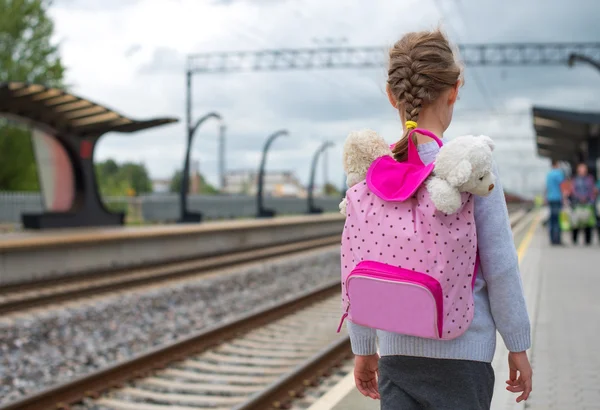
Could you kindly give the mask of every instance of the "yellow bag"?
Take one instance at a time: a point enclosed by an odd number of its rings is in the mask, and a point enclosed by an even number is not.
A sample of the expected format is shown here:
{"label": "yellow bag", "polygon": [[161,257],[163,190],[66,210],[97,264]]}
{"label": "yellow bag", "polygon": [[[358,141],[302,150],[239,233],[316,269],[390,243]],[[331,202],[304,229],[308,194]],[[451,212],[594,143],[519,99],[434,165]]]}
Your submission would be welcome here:
{"label": "yellow bag", "polygon": [[560,229],[563,231],[570,231],[571,229],[571,222],[570,213],[568,209],[562,209],[559,215],[559,221]]}

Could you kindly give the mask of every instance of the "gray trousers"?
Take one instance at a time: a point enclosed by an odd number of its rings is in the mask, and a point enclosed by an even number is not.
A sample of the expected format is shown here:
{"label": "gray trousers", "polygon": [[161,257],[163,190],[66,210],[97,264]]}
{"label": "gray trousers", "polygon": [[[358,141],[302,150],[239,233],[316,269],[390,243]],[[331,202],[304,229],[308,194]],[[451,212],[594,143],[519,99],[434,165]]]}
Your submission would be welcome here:
{"label": "gray trousers", "polygon": [[490,410],[495,378],[491,364],[477,361],[440,359],[403,356],[382,356],[379,362],[379,390],[381,398],[381,410]]}

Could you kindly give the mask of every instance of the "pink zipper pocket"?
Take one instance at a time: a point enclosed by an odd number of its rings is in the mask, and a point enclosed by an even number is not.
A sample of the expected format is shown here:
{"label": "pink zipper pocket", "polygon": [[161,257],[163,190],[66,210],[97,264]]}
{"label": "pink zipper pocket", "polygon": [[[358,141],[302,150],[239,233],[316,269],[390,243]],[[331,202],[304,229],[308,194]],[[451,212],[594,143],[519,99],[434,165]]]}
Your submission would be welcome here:
{"label": "pink zipper pocket", "polygon": [[349,306],[341,321],[338,331],[347,315],[354,323],[381,330],[422,337],[440,339],[443,331],[443,300],[441,286],[437,280],[426,274],[373,261],[363,261],[348,275],[345,285]]}

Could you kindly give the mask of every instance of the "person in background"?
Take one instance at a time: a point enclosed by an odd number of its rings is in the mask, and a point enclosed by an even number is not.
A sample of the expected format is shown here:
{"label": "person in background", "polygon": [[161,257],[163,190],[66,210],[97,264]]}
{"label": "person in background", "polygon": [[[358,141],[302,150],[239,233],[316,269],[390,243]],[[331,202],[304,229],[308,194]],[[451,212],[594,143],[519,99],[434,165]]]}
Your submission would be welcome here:
{"label": "person in background", "polygon": [[595,188],[596,202],[595,206],[596,216],[596,223],[598,234],[598,238],[600,242],[600,178],[598,178],[596,182]]}
{"label": "person in background", "polygon": [[[592,240],[592,229],[595,225],[595,218],[593,218],[595,212],[594,208],[596,197],[596,189],[593,177],[588,172],[587,164],[581,163],[577,167],[577,175],[573,178],[572,185],[573,190],[570,199],[574,211],[573,213],[576,219],[573,224],[572,235],[573,243],[577,244],[579,231],[583,228],[585,235],[585,241],[586,245],[590,245]],[[594,220],[592,225],[591,220]]]}
{"label": "person in background", "polygon": [[552,168],[548,173],[546,179],[546,200],[550,210],[549,227],[550,241],[552,245],[561,245],[561,231],[559,223],[559,216],[562,208],[563,194],[561,189],[561,185],[565,180],[564,170],[560,169],[558,161],[554,160],[552,162]]}

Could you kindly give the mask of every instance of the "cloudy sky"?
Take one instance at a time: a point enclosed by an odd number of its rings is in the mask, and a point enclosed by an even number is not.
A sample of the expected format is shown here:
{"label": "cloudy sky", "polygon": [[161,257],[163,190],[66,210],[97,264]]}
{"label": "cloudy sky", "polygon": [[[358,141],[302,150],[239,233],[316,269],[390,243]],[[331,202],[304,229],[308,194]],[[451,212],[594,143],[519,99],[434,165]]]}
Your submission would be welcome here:
{"label": "cloudy sky", "polygon": [[[231,50],[255,50],[267,48],[317,47],[328,41],[344,45],[389,46],[406,31],[433,28],[440,22],[455,43],[600,41],[597,0],[286,0],[55,0],[50,11],[72,91],[138,119],[162,116],[178,116],[180,123],[134,134],[107,134],[100,143],[96,158],[145,162],[153,178],[168,178],[183,162],[185,134],[185,61],[190,53]],[[385,68],[376,69],[293,72],[260,72],[200,75],[194,76],[193,113],[195,119],[214,109],[222,114],[228,127],[227,169],[254,169],[258,166],[262,144],[269,133],[285,127],[291,135],[275,142],[267,163],[268,169],[293,169],[303,182],[307,180],[312,153],[325,139],[337,143],[328,156],[328,179],[336,185],[342,184],[341,149],[346,134],[354,128],[371,128],[381,132],[390,143],[396,140],[401,132],[400,121],[384,96]],[[450,137],[465,133],[488,134],[497,141],[497,158],[506,187],[516,191],[539,187],[546,161],[536,160],[530,110],[532,105],[569,109],[600,110],[600,74],[587,65],[572,67],[466,67],[466,86],[462,89],[453,123],[447,133]],[[217,183],[217,123],[208,121],[197,133],[192,154],[210,180]]]}

